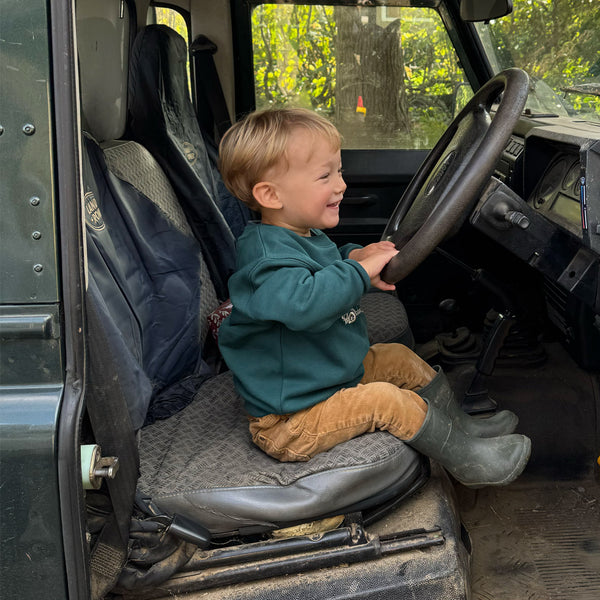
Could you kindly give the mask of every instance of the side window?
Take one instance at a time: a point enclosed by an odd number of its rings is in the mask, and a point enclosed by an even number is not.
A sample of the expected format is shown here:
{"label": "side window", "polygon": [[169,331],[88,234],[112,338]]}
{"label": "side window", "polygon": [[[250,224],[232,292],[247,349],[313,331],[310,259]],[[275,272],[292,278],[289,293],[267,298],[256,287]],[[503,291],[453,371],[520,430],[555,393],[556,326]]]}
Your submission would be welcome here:
{"label": "side window", "polygon": [[388,6],[371,7],[274,4],[259,4],[252,13],[252,32],[256,103],[257,109],[275,105],[302,106],[321,112],[336,124],[343,136],[345,148],[427,149],[433,146],[451,120],[456,107],[463,104],[472,92],[439,13],[431,8]]}
{"label": "side window", "polygon": [[187,75],[189,92],[191,98],[191,84],[189,54],[189,46],[190,40],[187,20],[182,13],[178,9],[168,6],[161,6],[157,4],[151,4],[148,9],[147,24],[155,24],[166,25],[181,35],[185,41],[188,48]]}

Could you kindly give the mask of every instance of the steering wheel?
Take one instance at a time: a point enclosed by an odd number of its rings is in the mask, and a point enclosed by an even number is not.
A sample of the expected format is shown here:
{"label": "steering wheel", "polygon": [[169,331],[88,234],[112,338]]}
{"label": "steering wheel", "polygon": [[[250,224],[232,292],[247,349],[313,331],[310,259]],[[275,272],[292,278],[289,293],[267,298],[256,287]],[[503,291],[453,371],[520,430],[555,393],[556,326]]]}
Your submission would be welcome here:
{"label": "steering wheel", "polygon": [[[529,76],[521,69],[511,68],[500,73],[483,85],[453,121],[423,162],[398,203],[383,233],[382,240],[392,240],[400,251],[388,264],[382,272],[382,280],[394,284],[411,273],[468,214],[491,175],[525,106],[529,88]],[[492,120],[489,112],[502,93],[495,116]]]}

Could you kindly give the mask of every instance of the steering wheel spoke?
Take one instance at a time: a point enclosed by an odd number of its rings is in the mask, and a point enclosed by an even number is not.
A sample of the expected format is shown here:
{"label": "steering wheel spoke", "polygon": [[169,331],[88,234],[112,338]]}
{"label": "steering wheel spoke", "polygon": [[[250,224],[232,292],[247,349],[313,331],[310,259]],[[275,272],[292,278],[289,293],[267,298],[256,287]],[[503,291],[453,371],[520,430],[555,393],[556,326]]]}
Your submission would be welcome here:
{"label": "steering wheel spoke", "polygon": [[[453,121],[420,167],[398,204],[386,227],[382,239],[393,241],[401,251],[391,260],[382,273],[382,277],[386,282],[395,283],[413,271],[435,248],[468,214],[482,189],[492,174],[496,164],[524,107],[529,87],[529,79],[526,73],[519,69],[509,69],[497,75],[483,86]],[[490,114],[491,108],[502,94],[494,119]]]}

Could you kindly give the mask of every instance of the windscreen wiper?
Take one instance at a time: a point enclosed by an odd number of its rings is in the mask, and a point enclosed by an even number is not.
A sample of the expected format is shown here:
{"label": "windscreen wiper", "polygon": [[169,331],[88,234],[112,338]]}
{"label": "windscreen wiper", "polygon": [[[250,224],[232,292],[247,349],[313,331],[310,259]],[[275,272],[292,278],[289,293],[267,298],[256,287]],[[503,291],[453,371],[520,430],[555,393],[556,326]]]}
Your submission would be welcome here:
{"label": "windscreen wiper", "polygon": [[562,92],[572,93],[576,93],[596,96],[600,96],[600,83],[588,83],[576,84],[565,87],[560,88]]}

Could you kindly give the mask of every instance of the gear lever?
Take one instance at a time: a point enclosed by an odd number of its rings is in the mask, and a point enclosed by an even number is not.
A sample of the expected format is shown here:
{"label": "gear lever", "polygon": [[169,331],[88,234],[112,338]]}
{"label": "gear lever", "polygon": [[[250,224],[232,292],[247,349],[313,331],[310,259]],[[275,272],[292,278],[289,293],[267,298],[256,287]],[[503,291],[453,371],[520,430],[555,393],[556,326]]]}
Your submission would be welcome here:
{"label": "gear lever", "polygon": [[459,308],[455,299],[451,298],[448,298],[441,301],[438,306],[441,314],[442,330],[445,332],[449,332],[453,338],[457,336],[458,323],[457,319]]}
{"label": "gear lever", "polygon": [[437,251],[452,262],[469,272],[473,280],[478,282],[498,297],[504,308],[504,313],[499,313],[489,333],[483,343],[483,347],[479,355],[475,368],[475,373],[462,401],[462,408],[468,413],[478,413],[494,411],[497,407],[496,401],[489,396],[486,380],[492,373],[501,348],[511,328],[516,320],[513,310],[513,304],[510,298],[496,281],[484,269],[474,269],[438,247]]}
{"label": "gear lever", "polygon": [[494,411],[497,407],[497,402],[489,396],[486,381],[493,371],[496,359],[507,336],[516,319],[511,313],[505,314],[499,313],[484,343],[483,348],[475,367],[476,373],[462,401],[462,408],[469,414]]}

